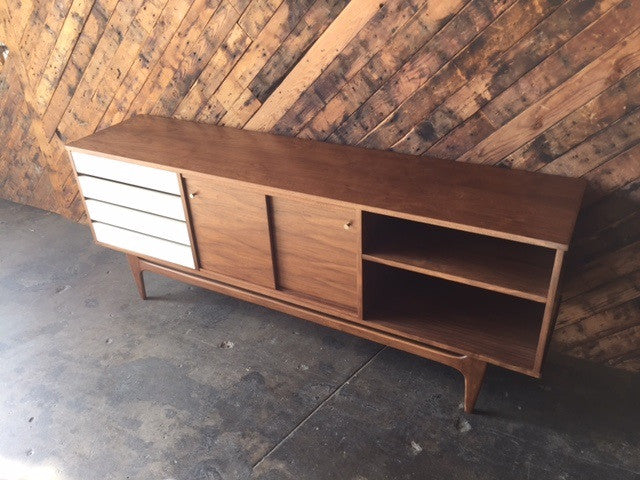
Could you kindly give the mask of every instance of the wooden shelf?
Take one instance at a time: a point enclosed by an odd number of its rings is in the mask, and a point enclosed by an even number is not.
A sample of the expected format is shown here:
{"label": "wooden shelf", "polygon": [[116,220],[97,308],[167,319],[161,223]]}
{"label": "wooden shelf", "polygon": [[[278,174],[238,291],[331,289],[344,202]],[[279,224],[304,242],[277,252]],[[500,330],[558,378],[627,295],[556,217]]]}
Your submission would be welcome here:
{"label": "wooden shelf", "polygon": [[425,224],[376,214],[366,214],[364,226],[365,235],[363,259],[382,264],[506,294],[542,303],[546,302],[555,251],[550,249]]}
{"label": "wooden shelf", "polygon": [[472,355],[498,365],[528,374],[533,373],[544,308],[542,304],[422,275],[365,261],[364,269],[365,307],[365,323],[375,328],[416,341],[460,353]]}

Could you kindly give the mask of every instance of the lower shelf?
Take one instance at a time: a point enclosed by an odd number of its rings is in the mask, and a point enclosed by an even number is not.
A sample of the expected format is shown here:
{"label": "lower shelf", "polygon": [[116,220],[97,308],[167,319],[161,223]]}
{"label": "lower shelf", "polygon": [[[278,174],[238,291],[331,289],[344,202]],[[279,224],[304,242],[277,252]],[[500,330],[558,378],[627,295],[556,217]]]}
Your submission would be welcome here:
{"label": "lower shelf", "polygon": [[479,289],[377,264],[366,262],[364,266],[365,322],[373,327],[420,342],[467,354],[476,355],[495,364],[518,371],[531,374],[534,366],[544,308],[544,304]]}

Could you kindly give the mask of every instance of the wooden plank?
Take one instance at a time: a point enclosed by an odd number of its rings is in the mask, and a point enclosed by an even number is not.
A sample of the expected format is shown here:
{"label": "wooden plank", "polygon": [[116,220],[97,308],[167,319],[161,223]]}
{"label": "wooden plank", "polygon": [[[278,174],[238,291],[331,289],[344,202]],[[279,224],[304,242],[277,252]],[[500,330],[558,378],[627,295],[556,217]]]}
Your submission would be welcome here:
{"label": "wooden plank", "polygon": [[542,172],[561,175],[582,176],[609,160],[619,153],[631,147],[640,141],[640,130],[637,125],[640,120],[640,108],[631,112],[611,125],[587,140],[541,168]]}
{"label": "wooden plank", "polygon": [[597,287],[593,290],[584,293],[572,298],[567,301],[562,303],[557,320],[558,327],[574,324],[585,318],[621,304],[635,299],[640,297],[640,271],[636,271],[623,277],[621,277]]}
{"label": "wooden plank", "polygon": [[[396,125],[395,121],[402,121],[404,115],[415,116],[415,111],[405,107],[414,102],[419,106],[424,98],[429,96],[433,93],[421,88],[436,72],[460,51],[470,41],[513,3],[512,0],[473,0],[466,5],[437,32],[395,75],[376,92],[328,137],[330,141],[350,143],[359,143],[366,135],[372,139],[366,145],[374,143],[376,127],[383,122],[391,129],[399,130],[405,127],[404,123]],[[464,76],[456,69],[452,68],[450,73],[454,76]],[[405,108],[398,110],[403,104]],[[412,102],[406,102],[410,97]],[[451,81],[456,81],[452,76]]]}
{"label": "wooden plank", "polygon": [[220,102],[212,96],[251,42],[249,38],[240,27],[235,25],[221,46],[211,59],[196,81],[177,107],[174,113],[176,117],[183,119],[199,119],[212,118],[211,112],[217,112],[215,116],[220,119],[226,111]]}
{"label": "wooden plank", "polygon": [[103,128],[121,121],[125,118],[132,103],[142,88],[152,70],[158,68],[157,63],[179,27],[183,19],[191,7],[193,0],[169,0],[159,18],[153,34],[148,36],[141,47],[138,56],[115,93],[111,102],[100,122],[98,128]]}
{"label": "wooden plank", "polygon": [[[640,371],[640,355],[636,355],[629,358],[625,358],[617,361],[613,364],[615,368],[623,370],[627,370],[633,372]],[[632,349],[631,352],[635,352]]]}
{"label": "wooden plank", "polygon": [[234,104],[278,47],[281,42],[286,38],[298,22],[311,3],[311,0],[305,0],[298,2],[283,2],[258,36],[251,44],[221,84],[215,93],[216,100],[227,110],[231,109]]}
{"label": "wooden plank", "polygon": [[169,42],[158,61],[149,73],[143,85],[130,105],[125,116],[149,112],[155,105],[162,95],[165,88],[173,77],[173,73],[180,63],[182,52],[189,51],[189,46],[200,37],[209,21],[217,9],[220,1],[211,2],[204,0],[195,0],[182,20],[178,29]]}
{"label": "wooden plank", "polygon": [[[344,6],[344,0],[335,1],[329,6],[326,0],[317,0],[300,20],[293,30],[280,45],[236,101],[223,120],[224,125],[241,127],[249,120],[288,73],[331,22]],[[229,120],[233,115],[234,121]]]}
{"label": "wooden plank", "polygon": [[36,0],[22,35],[20,37],[14,34],[15,44],[14,51],[20,49],[22,57],[22,63],[25,67],[29,64],[32,55],[36,54],[38,38],[42,31],[45,25],[46,16],[48,12],[46,0]]}
{"label": "wooden plank", "polygon": [[586,343],[590,343],[640,324],[640,298],[635,299],[595,314],[585,318],[582,321],[571,324],[558,327],[554,333],[554,342],[560,347],[559,349],[563,351],[574,349]]}
{"label": "wooden plank", "polygon": [[307,138],[324,139],[379,86],[391,76],[421,45],[424,40],[435,33],[433,26],[436,22],[445,20],[438,17],[442,5],[450,6],[459,2],[449,2],[439,3],[432,7],[425,5],[412,16],[407,18],[413,10],[411,3],[405,2],[402,8],[391,8],[389,3],[381,9],[326,68],[274,126],[273,131],[288,135],[296,135]]}
{"label": "wooden plank", "polygon": [[283,0],[253,0],[246,8],[237,22],[250,39],[254,40],[262,30],[275,11],[281,4]]}
{"label": "wooden plank", "polygon": [[219,49],[239,18],[239,14],[228,0],[224,0],[211,17],[200,38],[190,45],[188,50],[182,53],[183,59],[173,71],[173,75],[155,105],[150,112],[157,115],[170,115],[176,108],[215,53]]}
{"label": "wooden plank", "polygon": [[365,0],[352,0],[334,21],[313,45],[302,59],[258,110],[245,127],[252,130],[267,130],[273,127],[277,121],[295,101],[322,71],[339,53],[385,2],[378,3]]}
{"label": "wooden plank", "polygon": [[640,143],[636,144],[588,173],[583,177],[588,181],[590,186],[586,199],[586,204],[590,204],[617,189],[626,185],[636,179],[640,178]]}
{"label": "wooden plank", "polygon": [[64,113],[82,78],[85,70],[90,62],[108,22],[118,4],[117,0],[96,0],[89,16],[83,27],[81,35],[76,44],[42,118],[44,129],[48,138],[52,138]]}
{"label": "wooden plank", "polygon": [[640,107],[640,68],[607,89],[523,146],[499,162],[499,166],[532,170],[537,170],[582,142],[592,135],[613,123],[630,111]]}
{"label": "wooden plank", "polygon": [[617,362],[627,358],[624,352],[637,352],[637,339],[640,335],[640,326],[633,326],[587,345],[582,345],[568,351],[569,354],[586,358],[610,365],[615,366]]}
{"label": "wooden plank", "polygon": [[[12,31],[12,37],[16,35],[12,22],[17,24],[16,20],[12,19],[11,12],[7,3],[7,0],[0,0],[0,34],[3,39],[4,44],[11,44],[16,42],[9,40],[9,31]],[[4,47],[0,53],[0,74],[1,74],[6,63],[4,54],[5,52]],[[0,89],[4,90],[8,89],[6,83],[3,81],[0,85]],[[0,95],[0,108],[2,108],[2,103],[3,99]]]}
{"label": "wooden plank", "polygon": [[[529,105],[586,66],[615,45],[624,41],[626,37],[637,29],[640,21],[640,14],[637,10],[640,6],[640,0],[629,0],[610,10],[604,15],[568,41],[553,55],[546,59],[528,74],[522,77],[510,88],[484,109],[487,116],[496,127],[502,125],[525,107]],[[630,38],[631,44],[636,40]]]}
{"label": "wooden plank", "polygon": [[40,77],[35,90],[37,102],[36,107],[38,114],[43,115],[47,107],[60,78],[70,57],[84,25],[94,4],[94,0],[74,0],[68,13],[46,65],[43,70]]}
{"label": "wooden plank", "polygon": [[[22,129],[22,140],[15,149],[30,147],[30,153],[26,154],[27,163],[23,163],[21,168],[15,170],[34,174],[22,178],[20,185],[25,182],[29,183],[28,188],[18,188],[13,194],[27,194],[22,192],[31,192],[35,196],[38,192],[33,187],[38,181],[40,176],[46,174],[50,183],[55,188],[60,188],[68,174],[69,166],[63,165],[60,169],[55,162],[58,153],[64,151],[61,142],[57,139],[50,143],[46,137],[42,123],[32,114],[35,97],[31,89],[21,50],[16,48],[13,53],[12,60],[14,78],[14,88],[20,89],[21,109],[21,117],[24,121]],[[10,45],[14,47],[17,36],[10,23],[3,25]],[[25,203],[42,204],[42,200],[37,197],[28,199]],[[60,211],[59,206],[62,202],[52,204],[53,210]],[[40,159],[41,163],[33,161],[34,157]],[[27,130],[29,133],[28,142],[26,138]],[[14,115],[8,117],[15,121]],[[18,158],[24,162],[25,157]],[[10,144],[4,148],[12,148]]]}
{"label": "wooden plank", "polygon": [[72,99],[58,125],[58,130],[68,138],[75,138],[86,135],[94,131],[108,106],[124,75],[130,68],[138,54],[140,46],[156,22],[167,0],[143,0],[135,12],[135,16],[131,19],[123,16],[122,21],[129,24],[124,28],[114,23],[111,28],[108,27],[92,58],[93,62],[88,65]]}
{"label": "wooden plank", "polygon": [[[209,63],[203,70],[198,78],[173,112],[174,116],[185,120],[192,119],[204,120],[214,118],[210,112],[216,112],[215,118],[221,118],[227,110],[212,96],[250,44],[251,40],[239,26],[235,25],[221,46],[212,57]],[[210,122],[217,123],[217,121]]]}
{"label": "wooden plank", "polygon": [[[570,0],[559,7],[557,2],[548,2],[544,5],[535,5],[536,13],[530,14],[531,18],[523,20],[516,15],[523,8],[517,5],[506,12],[486,30],[495,29],[501,20],[503,25],[510,23],[503,20],[507,17],[513,18],[512,27],[503,27],[515,32],[491,42],[500,45],[501,54],[492,54],[471,51],[472,58],[479,55],[484,59],[486,68],[468,71],[464,85],[442,103],[429,115],[393,146],[394,150],[420,154],[427,152],[438,157],[455,158],[466,150],[467,141],[460,141],[466,137],[482,138],[494,128],[478,111],[491,100],[569,39],[583,29],[610,7],[612,2],[591,2],[587,0]],[[462,123],[468,121],[468,126],[439,144],[440,140]],[[542,20],[528,33],[527,28],[535,18]],[[512,46],[506,41],[523,36]]]}
{"label": "wooden plank", "polygon": [[13,29],[16,33],[16,39],[20,38],[24,32],[28,18],[35,6],[35,2],[32,0],[23,0],[23,1],[11,3],[11,9],[7,4],[6,10],[7,14],[7,18],[14,25]]}
{"label": "wooden plank", "polygon": [[[504,11],[439,70],[415,93],[406,101],[405,105],[413,105],[411,109],[400,107],[398,117],[390,116],[360,141],[361,145],[387,149],[392,146],[394,150],[410,153],[422,153],[428,145],[451,129],[451,124],[458,124],[458,117],[443,109],[434,109],[449,96],[464,85],[479,72],[495,64],[494,59],[506,51],[560,5],[557,0],[542,0],[534,3],[526,0],[519,0]],[[430,95],[421,94],[421,90],[428,91]],[[426,116],[428,121],[420,122]],[[420,121],[417,128],[411,128]],[[415,97],[421,99],[417,103]]]}
{"label": "wooden plank", "polygon": [[623,247],[599,256],[591,262],[575,266],[568,271],[566,281],[562,289],[562,295],[563,299],[568,300],[580,294],[596,288],[604,283],[610,282],[617,278],[631,273],[636,270],[640,270],[640,240]]}
{"label": "wooden plank", "polygon": [[[611,222],[604,227],[591,233],[584,235],[577,233],[572,249],[574,257],[578,261],[587,263],[593,261],[609,252],[619,249],[636,241],[640,240],[640,212],[637,211],[637,204],[624,204],[624,201],[619,203],[623,203],[622,208],[630,209],[634,209],[633,213],[623,216],[618,213],[607,212],[603,219],[597,219],[598,222],[607,221]],[[614,219],[607,219],[610,215]]]}
{"label": "wooden plank", "polygon": [[459,158],[460,161],[468,161],[478,163],[495,163],[554,124],[620,79],[640,67],[640,51],[636,47],[640,39],[640,30],[635,30],[632,34],[610,49],[571,78],[534,104],[494,133],[487,137]]}
{"label": "wooden plank", "polygon": [[53,48],[56,42],[59,32],[63,25],[72,3],[72,0],[57,0],[46,8],[46,16],[42,27],[39,31],[37,42],[37,48],[33,49],[28,62],[25,66],[30,85],[35,89],[40,79],[42,71]]}
{"label": "wooden plank", "polygon": [[230,127],[241,128],[260,107],[261,105],[260,101],[247,88],[245,90],[232,106],[220,120],[219,124]]}
{"label": "wooden plank", "polygon": [[240,13],[244,12],[247,8],[251,2],[253,0],[233,0],[232,3],[234,8]]}
{"label": "wooden plank", "polygon": [[553,89],[565,81],[635,29],[640,19],[631,2],[621,2],[619,7],[611,9],[593,23],[572,38],[556,51],[504,90],[500,90],[493,100],[482,108],[482,115],[474,115],[447,135],[440,144],[427,151],[431,154],[439,154],[446,151],[450,155],[460,156],[472,148],[489,134],[474,138],[467,134],[471,131],[490,128],[498,129]]}
{"label": "wooden plank", "polygon": [[585,205],[576,229],[577,240],[581,240],[588,235],[596,236],[606,228],[619,221],[637,212],[637,205],[640,200],[640,179],[634,179],[634,180],[601,199],[590,205]]}
{"label": "wooden plank", "polygon": [[247,87],[259,102],[264,102],[281,81],[285,78],[292,68],[300,59],[308,49],[326,29],[344,7],[346,0],[317,0],[306,13],[293,30],[282,43]]}
{"label": "wooden plank", "polygon": [[186,14],[181,20],[179,27],[167,45],[160,58],[148,74],[143,85],[140,89],[128,108],[125,117],[136,113],[148,113],[155,105],[162,95],[165,88],[173,77],[174,71],[179,66],[183,51],[187,51],[190,45],[198,39],[219,5],[219,1],[210,2],[206,0],[195,0]]}

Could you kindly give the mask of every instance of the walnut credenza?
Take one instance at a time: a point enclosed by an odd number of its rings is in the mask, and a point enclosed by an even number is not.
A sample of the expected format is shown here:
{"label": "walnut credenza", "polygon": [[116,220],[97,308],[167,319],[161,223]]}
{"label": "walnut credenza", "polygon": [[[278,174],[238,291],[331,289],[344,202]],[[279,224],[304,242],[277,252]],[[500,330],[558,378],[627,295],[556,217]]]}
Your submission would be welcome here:
{"label": "walnut credenza", "polygon": [[557,308],[559,277],[586,184],[581,180],[336,145],[149,116],[138,116],[67,145],[97,243],[126,253],[141,297],[146,297],[142,271],[151,271],[272,308],[458,368],[465,378],[465,411],[472,412],[488,363],[539,378]]}

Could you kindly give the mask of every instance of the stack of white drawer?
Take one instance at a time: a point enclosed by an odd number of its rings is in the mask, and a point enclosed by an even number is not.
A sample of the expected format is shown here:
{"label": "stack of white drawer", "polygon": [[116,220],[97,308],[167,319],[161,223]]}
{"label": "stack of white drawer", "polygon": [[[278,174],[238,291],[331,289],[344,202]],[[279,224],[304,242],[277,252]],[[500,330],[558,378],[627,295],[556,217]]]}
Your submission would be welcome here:
{"label": "stack of white drawer", "polygon": [[147,257],[151,257],[191,268],[195,267],[186,220],[180,191],[179,178],[176,173],[159,169],[82,153],[74,152],[72,156],[97,241]]}

